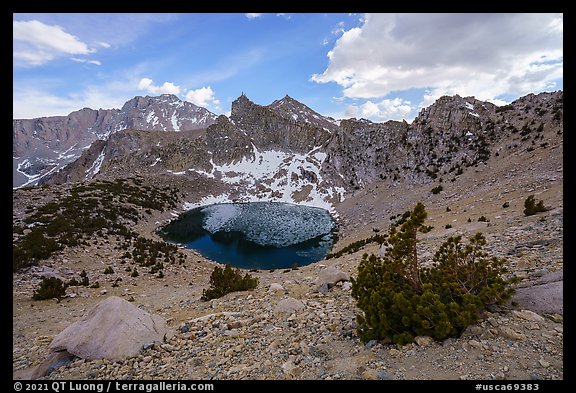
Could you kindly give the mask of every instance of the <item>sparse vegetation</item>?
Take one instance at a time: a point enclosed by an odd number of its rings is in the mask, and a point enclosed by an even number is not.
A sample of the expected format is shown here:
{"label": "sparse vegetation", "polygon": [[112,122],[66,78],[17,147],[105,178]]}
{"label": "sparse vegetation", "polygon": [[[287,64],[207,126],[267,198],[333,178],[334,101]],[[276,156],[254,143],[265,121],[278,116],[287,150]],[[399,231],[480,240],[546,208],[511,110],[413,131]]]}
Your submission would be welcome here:
{"label": "sparse vegetation", "polygon": [[208,289],[204,289],[201,299],[205,301],[221,297],[232,292],[250,290],[256,288],[259,282],[258,278],[253,277],[247,273],[243,276],[241,274],[239,269],[232,269],[231,265],[227,264],[224,269],[218,266],[213,269],[210,279],[210,286]]}
{"label": "sparse vegetation", "polygon": [[437,194],[441,192],[443,190],[443,186],[441,185],[439,185],[435,187],[430,191],[434,194]]}
{"label": "sparse vegetation", "polygon": [[523,211],[526,216],[535,215],[535,214],[540,212],[544,212],[548,210],[544,205],[544,204],[543,200],[540,200],[537,204],[534,195],[530,195],[530,196],[528,196],[524,203],[524,207],[525,207],[524,211]]}
{"label": "sparse vegetation", "polygon": [[65,296],[65,286],[61,279],[54,277],[47,278],[43,277],[41,282],[39,286],[35,291],[32,298],[34,300],[42,300],[55,298],[59,299]]}
{"label": "sparse vegetation", "polygon": [[369,238],[356,241],[351,243],[343,248],[337,252],[333,253],[328,253],[325,259],[337,258],[345,254],[351,254],[356,252],[366,245],[375,242],[382,244],[386,236],[387,235],[383,235],[377,234]]}
{"label": "sparse vegetation", "polygon": [[489,221],[483,214],[482,216],[478,218],[478,222],[489,222]]}
{"label": "sparse vegetation", "polygon": [[502,206],[503,208],[507,208],[511,206],[510,205],[509,202],[505,202]]}
{"label": "sparse vegetation", "polygon": [[[126,240],[126,250],[130,246],[132,239],[141,239],[131,228],[142,216],[138,209],[162,211],[176,206],[175,192],[167,187],[162,189],[144,185],[137,178],[97,181],[72,187],[69,194],[39,207],[22,221],[31,230],[24,235],[25,227],[19,224],[14,225],[13,233],[20,234],[13,242],[13,272],[31,266],[65,248],[86,245],[95,238],[116,235]],[[142,238],[144,248],[149,246],[158,248],[158,252],[177,253],[177,247],[161,247],[155,244],[164,242],[155,242]]]}
{"label": "sparse vegetation", "polygon": [[514,109],[513,105],[507,104],[509,105],[506,105],[500,106],[495,109],[495,112],[498,113],[506,111],[513,110]]}
{"label": "sparse vegetation", "polygon": [[502,278],[504,260],[490,255],[483,251],[486,241],[483,235],[478,233],[471,238],[468,245],[462,245],[460,236],[447,238],[433,258],[434,266],[425,269],[419,265],[416,246],[418,234],[427,216],[423,203],[418,203],[407,220],[399,228],[393,227],[390,231],[387,242],[389,246],[383,258],[365,254],[359,265],[357,278],[352,280],[352,294],[363,313],[357,316],[359,336],[364,342],[389,338],[395,343],[404,344],[410,342],[418,335],[426,335],[438,340],[459,335],[466,327],[480,318],[480,314],[488,305],[501,304],[511,297],[513,291],[509,286],[510,282]]}

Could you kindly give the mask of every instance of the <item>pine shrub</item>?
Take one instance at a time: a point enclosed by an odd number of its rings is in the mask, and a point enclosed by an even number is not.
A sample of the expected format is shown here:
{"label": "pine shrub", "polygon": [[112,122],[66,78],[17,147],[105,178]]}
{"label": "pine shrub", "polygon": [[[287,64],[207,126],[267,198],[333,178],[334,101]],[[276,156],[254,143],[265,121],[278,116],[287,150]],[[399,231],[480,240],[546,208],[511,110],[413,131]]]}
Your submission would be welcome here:
{"label": "pine shrub", "polygon": [[201,299],[204,300],[209,300],[221,297],[229,293],[237,291],[244,291],[256,288],[259,282],[258,278],[253,277],[247,273],[242,277],[239,269],[232,269],[231,265],[227,264],[224,269],[218,266],[215,267],[210,278],[210,286],[208,289],[204,289]]}
{"label": "pine shrub", "polygon": [[41,282],[39,286],[35,291],[32,298],[34,300],[42,300],[55,298],[60,299],[65,295],[65,288],[64,284],[61,279],[53,277],[48,278],[44,277]]}
{"label": "pine shrub", "polygon": [[443,186],[441,185],[439,185],[435,187],[430,191],[434,194],[437,194],[441,192],[443,190]]}
{"label": "pine shrub", "polygon": [[534,195],[530,195],[530,196],[528,196],[524,203],[524,214],[527,216],[534,215],[540,212],[544,212],[548,209],[544,206],[543,200],[540,200],[537,204]]}
{"label": "pine shrub", "polygon": [[383,258],[364,254],[359,266],[357,279],[352,279],[352,294],[363,313],[357,316],[359,337],[365,342],[374,339],[379,340],[387,338],[398,344],[410,343],[418,335],[430,336],[437,340],[459,336],[467,326],[479,320],[481,311],[490,305],[502,304],[511,297],[513,290],[502,276],[505,272],[504,259],[491,256],[482,250],[487,243],[481,232],[475,235],[463,246],[461,236],[449,237],[434,255],[432,267],[426,268],[419,266],[416,246],[418,233],[421,229],[427,214],[422,203],[418,203],[407,220],[399,228],[392,227],[387,242],[389,246]]}

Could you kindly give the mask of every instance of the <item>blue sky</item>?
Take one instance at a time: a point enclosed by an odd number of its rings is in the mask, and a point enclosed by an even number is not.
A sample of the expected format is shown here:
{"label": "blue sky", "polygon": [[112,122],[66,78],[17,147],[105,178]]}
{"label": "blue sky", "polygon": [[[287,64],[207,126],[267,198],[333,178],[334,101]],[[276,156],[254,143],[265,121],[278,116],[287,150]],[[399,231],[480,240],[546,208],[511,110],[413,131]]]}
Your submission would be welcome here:
{"label": "blue sky", "polygon": [[563,89],[563,14],[223,14],[44,14],[13,14],[13,118],[28,118],[66,114],[82,108],[120,108],[124,102],[137,95],[173,94],[219,114],[229,114],[231,102],[243,92],[256,103],[266,105],[288,94],[322,114],[337,118],[362,117],[373,121],[402,120],[412,121],[420,109],[445,94],[468,96],[503,104],[526,94]]}

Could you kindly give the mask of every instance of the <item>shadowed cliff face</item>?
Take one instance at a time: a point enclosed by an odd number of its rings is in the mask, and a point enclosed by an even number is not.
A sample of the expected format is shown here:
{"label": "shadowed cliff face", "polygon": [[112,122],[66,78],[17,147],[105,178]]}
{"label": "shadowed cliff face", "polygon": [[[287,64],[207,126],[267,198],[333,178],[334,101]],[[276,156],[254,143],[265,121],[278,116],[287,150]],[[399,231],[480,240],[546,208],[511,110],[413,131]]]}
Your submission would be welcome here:
{"label": "shadowed cliff face", "polygon": [[323,146],[330,138],[331,132],[313,123],[295,120],[289,112],[278,112],[270,108],[255,104],[243,95],[232,103],[231,119],[237,127],[244,131],[252,140],[257,141],[259,149],[268,150],[278,149],[298,153],[308,152],[316,147]]}

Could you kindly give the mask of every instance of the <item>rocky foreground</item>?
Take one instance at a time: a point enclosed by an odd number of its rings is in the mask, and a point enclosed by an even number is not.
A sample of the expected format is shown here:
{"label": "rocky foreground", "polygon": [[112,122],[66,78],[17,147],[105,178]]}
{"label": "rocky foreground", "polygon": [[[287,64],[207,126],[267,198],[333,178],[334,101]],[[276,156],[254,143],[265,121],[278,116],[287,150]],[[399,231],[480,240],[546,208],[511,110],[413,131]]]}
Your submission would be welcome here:
{"label": "rocky foreground", "polygon": [[[189,250],[186,266],[168,265],[163,279],[145,275],[137,278],[128,277],[117,264],[114,277],[107,277],[101,273],[116,251],[112,244],[101,244],[81,254],[68,253],[50,267],[33,268],[27,273],[14,275],[14,325],[13,370],[17,370],[38,364],[48,355],[53,337],[84,314],[95,304],[113,294],[134,301],[134,305],[165,318],[173,335],[167,342],[148,345],[137,355],[122,361],[77,359],[51,373],[48,379],[515,379],[563,379],[563,310],[561,304],[550,304],[536,313],[522,308],[488,311],[482,321],[468,328],[462,337],[439,342],[423,337],[406,346],[377,342],[361,343],[355,332],[357,311],[347,281],[340,281],[328,290],[319,290],[318,276],[326,267],[333,266],[353,277],[362,252],[380,252],[374,243],[355,253],[293,270],[261,271],[251,273],[260,278],[260,284],[255,291],[233,293],[206,303],[198,298],[206,286],[213,264]],[[491,254],[507,256],[512,273],[521,279],[521,286],[532,286],[553,272],[562,273],[562,209],[557,208],[539,216],[524,217],[517,211],[502,225],[474,222],[462,225],[459,232],[470,233],[480,229],[486,234]],[[65,278],[80,269],[87,269],[91,278],[105,284],[98,289],[80,288],[69,291],[68,298],[58,303],[51,301],[32,302],[29,298],[40,276],[56,274]],[[443,239],[453,231],[440,228],[431,232],[420,244],[422,258],[429,258]],[[109,285],[117,276],[123,279],[119,288]]]}

